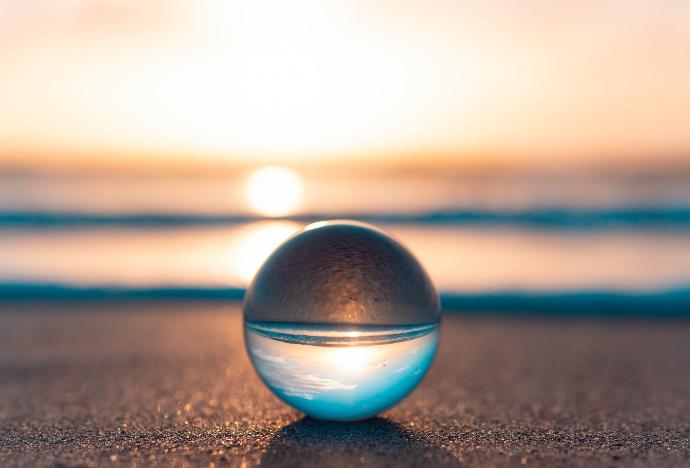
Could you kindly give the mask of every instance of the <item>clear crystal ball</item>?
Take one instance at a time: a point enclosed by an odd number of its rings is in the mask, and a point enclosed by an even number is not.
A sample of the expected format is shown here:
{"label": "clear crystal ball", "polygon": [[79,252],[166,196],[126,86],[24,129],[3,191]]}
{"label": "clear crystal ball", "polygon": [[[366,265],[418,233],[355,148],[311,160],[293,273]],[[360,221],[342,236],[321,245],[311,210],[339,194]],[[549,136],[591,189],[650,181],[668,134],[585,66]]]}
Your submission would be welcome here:
{"label": "clear crystal ball", "polygon": [[428,276],[418,261],[405,247],[377,228],[363,223],[346,221],[325,221],[310,225],[282,244],[266,261],[256,275],[245,296],[244,309],[245,342],[251,360],[259,376],[280,399],[312,417],[329,420],[359,420],[374,416],[399,402],[417,386],[431,365],[438,343],[440,317],[438,296]]}

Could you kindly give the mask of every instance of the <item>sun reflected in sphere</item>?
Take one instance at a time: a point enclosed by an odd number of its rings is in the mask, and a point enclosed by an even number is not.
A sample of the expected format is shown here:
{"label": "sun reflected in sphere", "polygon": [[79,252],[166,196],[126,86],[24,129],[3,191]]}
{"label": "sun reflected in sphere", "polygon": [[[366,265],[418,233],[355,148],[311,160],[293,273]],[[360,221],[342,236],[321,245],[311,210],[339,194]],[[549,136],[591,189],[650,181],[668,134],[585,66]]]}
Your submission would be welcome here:
{"label": "sun reflected in sphere", "polygon": [[368,347],[346,346],[344,347],[333,347],[327,350],[323,354],[323,359],[326,365],[331,365],[336,366],[342,370],[349,373],[362,372],[368,369],[378,356],[376,354],[377,349],[374,347]]}
{"label": "sun reflected in sphere", "polygon": [[249,203],[256,211],[264,215],[272,217],[284,216],[293,212],[298,206],[302,199],[303,185],[301,178],[295,171],[279,166],[270,166],[256,170],[250,177],[246,186],[246,196]]}

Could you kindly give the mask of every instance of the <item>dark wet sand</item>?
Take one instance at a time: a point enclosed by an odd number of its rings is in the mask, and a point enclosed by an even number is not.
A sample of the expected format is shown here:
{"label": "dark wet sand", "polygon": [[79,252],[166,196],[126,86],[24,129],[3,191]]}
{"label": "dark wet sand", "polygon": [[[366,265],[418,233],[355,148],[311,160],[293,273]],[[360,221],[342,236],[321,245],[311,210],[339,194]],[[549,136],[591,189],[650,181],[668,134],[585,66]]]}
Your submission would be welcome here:
{"label": "dark wet sand", "polygon": [[337,466],[344,465],[433,466],[437,465],[548,466],[559,465],[690,466],[690,322],[677,321],[501,319],[445,316],[440,352],[428,377],[412,396],[379,418],[360,423],[336,424],[306,419],[271,396],[256,377],[244,353],[238,306],[185,302],[175,304],[125,301],[39,305],[26,302],[0,304],[0,465],[193,465]]}

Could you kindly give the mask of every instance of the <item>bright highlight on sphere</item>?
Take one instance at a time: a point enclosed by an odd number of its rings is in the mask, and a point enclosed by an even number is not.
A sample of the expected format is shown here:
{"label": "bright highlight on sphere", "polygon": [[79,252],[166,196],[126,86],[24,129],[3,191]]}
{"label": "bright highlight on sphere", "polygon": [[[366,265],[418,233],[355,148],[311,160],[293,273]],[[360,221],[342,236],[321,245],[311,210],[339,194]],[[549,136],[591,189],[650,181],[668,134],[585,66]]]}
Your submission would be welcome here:
{"label": "bright highlight on sphere", "polygon": [[274,217],[286,215],[294,211],[301,201],[303,188],[302,180],[297,173],[284,167],[276,166],[269,166],[257,170],[249,178],[246,188],[246,196],[249,203],[255,210],[264,215]]}

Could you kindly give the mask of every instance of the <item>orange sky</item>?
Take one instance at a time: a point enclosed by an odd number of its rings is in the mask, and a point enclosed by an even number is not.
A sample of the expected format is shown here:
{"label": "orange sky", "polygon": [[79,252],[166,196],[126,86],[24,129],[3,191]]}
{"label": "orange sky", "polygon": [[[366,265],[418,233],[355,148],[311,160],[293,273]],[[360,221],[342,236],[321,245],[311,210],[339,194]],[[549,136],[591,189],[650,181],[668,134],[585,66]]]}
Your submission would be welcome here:
{"label": "orange sky", "polygon": [[125,164],[182,164],[278,162],[297,163],[370,160],[373,154],[383,162],[402,158],[418,164],[440,161],[462,164],[496,161],[514,164],[641,161],[653,164],[682,160],[690,156],[690,3],[649,0],[611,1],[431,2],[396,0],[373,2],[354,1],[234,2],[227,0],[45,0],[33,2],[3,0],[0,9],[0,165],[91,165],[120,159]]}

